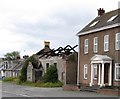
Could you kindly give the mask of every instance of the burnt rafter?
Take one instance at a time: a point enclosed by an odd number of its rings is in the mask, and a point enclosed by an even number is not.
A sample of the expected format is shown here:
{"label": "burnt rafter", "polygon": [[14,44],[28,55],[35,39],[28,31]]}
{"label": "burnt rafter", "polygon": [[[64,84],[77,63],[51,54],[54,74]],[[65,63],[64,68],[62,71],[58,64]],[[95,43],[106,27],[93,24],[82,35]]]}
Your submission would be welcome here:
{"label": "burnt rafter", "polygon": [[75,49],[78,45],[76,45],[73,47],[72,47],[69,45],[65,46],[64,48],[62,47],[60,47],[55,50],[56,49],[51,49],[51,50],[42,54],[41,54],[39,58],[46,57],[46,58],[50,56],[56,56],[69,55],[73,52],[76,52]]}

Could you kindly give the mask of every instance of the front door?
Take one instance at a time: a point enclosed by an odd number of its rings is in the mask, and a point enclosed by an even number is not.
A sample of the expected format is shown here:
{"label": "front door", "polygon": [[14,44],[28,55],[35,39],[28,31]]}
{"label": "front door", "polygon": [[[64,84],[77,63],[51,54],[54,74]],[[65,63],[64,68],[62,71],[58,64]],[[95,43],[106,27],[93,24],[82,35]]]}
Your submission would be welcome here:
{"label": "front door", "polygon": [[108,75],[109,71],[108,73],[109,69],[109,64],[107,63],[105,64],[104,73],[104,82],[105,84],[108,83]]}

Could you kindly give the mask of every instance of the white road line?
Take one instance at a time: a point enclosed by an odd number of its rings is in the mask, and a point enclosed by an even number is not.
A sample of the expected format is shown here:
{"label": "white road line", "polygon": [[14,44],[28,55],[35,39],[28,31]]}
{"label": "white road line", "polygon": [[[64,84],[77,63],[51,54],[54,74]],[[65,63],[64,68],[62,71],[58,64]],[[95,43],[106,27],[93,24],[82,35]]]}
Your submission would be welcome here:
{"label": "white road line", "polygon": [[12,93],[7,91],[2,91],[2,92],[10,94],[12,94],[25,97],[31,97],[29,95],[21,94]]}

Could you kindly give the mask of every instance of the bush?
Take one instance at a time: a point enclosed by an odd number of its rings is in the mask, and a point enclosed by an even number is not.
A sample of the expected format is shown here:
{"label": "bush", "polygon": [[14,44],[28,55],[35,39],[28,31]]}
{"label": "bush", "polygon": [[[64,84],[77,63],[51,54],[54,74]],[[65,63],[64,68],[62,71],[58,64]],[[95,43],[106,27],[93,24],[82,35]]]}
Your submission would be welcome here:
{"label": "bush", "polygon": [[44,82],[53,82],[53,83],[58,81],[58,74],[56,66],[52,65],[47,69],[47,70],[44,76]]}

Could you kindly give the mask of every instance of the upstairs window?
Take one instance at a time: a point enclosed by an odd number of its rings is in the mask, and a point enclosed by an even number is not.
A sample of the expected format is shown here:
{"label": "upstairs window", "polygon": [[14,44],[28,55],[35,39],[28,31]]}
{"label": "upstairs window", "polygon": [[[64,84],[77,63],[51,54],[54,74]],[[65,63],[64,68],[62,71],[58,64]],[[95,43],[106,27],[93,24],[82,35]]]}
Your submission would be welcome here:
{"label": "upstairs window", "polygon": [[116,81],[120,81],[120,63],[116,63],[115,66],[115,79]]}
{"label": "upstairs window", "polygon": [[105,35],[104,38],[104,51],[109,51],[109,35]]}
{"label": "upstairs window", "polygon": [[95,37],[94,40],[94,45],[93,50],[94,48],[94,53],[97,53],[98,51],[98,37]]}
{"label": "upstairs window", "polygon": [[86,63],[84,66],[84,79],[87,79],[88,75],[88,65]]}
{"label": "upstairs window", "polygon": [[88,52],[88,39],[85,39],[84,42],[84,54],[87,54]]}
{"label": "upstairs window", "polygon": [[120,33],[117,33],[116,35],[115,48],[116,50],[120,50]]}

